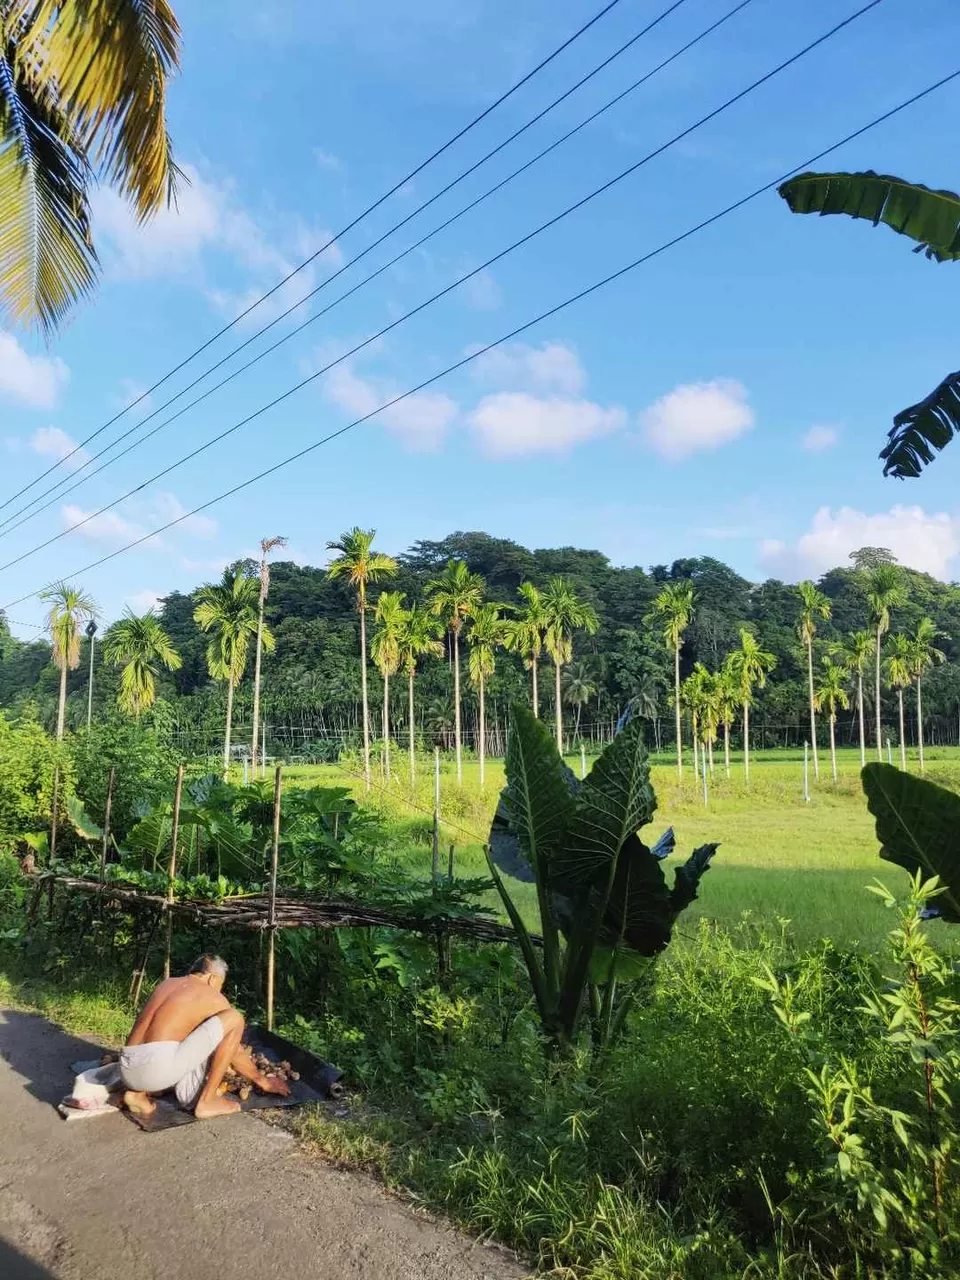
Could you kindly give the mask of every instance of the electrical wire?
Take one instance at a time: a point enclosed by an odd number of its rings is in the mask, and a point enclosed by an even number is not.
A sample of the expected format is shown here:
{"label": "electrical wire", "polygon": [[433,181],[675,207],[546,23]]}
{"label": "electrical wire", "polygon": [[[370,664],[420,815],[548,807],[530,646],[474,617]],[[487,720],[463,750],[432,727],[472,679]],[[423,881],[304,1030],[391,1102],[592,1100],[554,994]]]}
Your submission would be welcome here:
{"label": "electrical wire", "polygon": [[[672,54],[523,164],[336,298],[332,302],[160,423],[126,448],[86,474],[59,481],[0,522],[0,538],[17,529],[143,444],[333,310],[337,306],[466,215],[627,97],[754,1],[740,0],[735,6]],[[84,470],[140,429],[269,330],[323,290],[334,280],[515,138],[647,32],[685,0],[677,0],[673,5],[541,113],[466,171],[342,266],[330,276],[145,417],[87,460],[80,470]]]}
{"label": "electrical wire", "polygon": [[[618,269],[475,351],[465,356],[359,418],[228,489],[222,493],[90,563],[73,571],[73,575],[90,572],[154,537],[205,511],[308,455],[393,406],[405,400],[473,362],[482,356],[595,293],[723,219],[839,149],[960,77],[959,69],[941,78],[776,178],[754,189],[749,193]],[[4,611],[37,596],[53,584],[48,584],[0,606]],[[267,405],[250,416],[258,416],[273,405]]]}
{"label": "electrical wire", "polygon": [[[753,92],[880,4],[883,0],[870,0],[862,7],[685,129],[574,203],[388,324],[250,414],[165,467],[96,511],[0,566],[0,573],[21,563],[40,551],[81,528],[158,480],[164,478],[316,380],[333,368],[354,356],[469,280],[583,207]],[[375,412],[390,407],[388,403]]]}
{"label": "electrical wire", "polygon": [[606,4],[570,36],[460,130],[390,188],[269,290],[258,297],[232,320],[216,332],[150,387],[33,480],[0,504],[0,511],[37,484],[129,411],[144,400],[235,326],[335,244],[337,240],[353,229],[461,139],[589,30],[621,1],[609,0]]}

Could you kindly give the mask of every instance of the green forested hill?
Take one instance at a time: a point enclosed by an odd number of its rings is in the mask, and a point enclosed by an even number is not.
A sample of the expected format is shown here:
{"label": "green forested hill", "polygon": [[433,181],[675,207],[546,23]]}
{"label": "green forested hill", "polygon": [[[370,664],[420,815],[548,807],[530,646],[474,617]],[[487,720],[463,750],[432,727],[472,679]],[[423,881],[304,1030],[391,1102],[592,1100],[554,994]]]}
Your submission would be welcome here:
{"label": "green forested hill", "polygon": [[[487,599],[514,604],[518,585],[528,579],[541,586],[553,575],[563,575],[595,609],[601,622],[596,636],[578,636],[568,678],[594,690],[580,708],[585,735],[609,727],[633,697],[670,737],[672,660],[657,629],[645,619],[662,584],[689,578],[696,592],[696,604],[681,654],[684,675],[699,661],[714,670],[737,644],[739,627],[749,623],[778,663],[764,690],[758,693],[754,722],[767,745],[802,742],[807,721],[804,655],[797,636],[797,588],[773,579],[754,585],[711,556],[649,567],[616,567],[599,551],[565,547],[532,550],[482,533],[455,533],[439,542],[421,541],[399,556],[400,573],[388,587],[405,592],[408,601],[421,600],[426,582],[451,558],[460,558],[485,579]],[[358,616],[350,587],[329,580],[322,569],[280,561],[272,566],[268,616],[278,644],[264,664],[264,711],[274,741],[337,740],[355,733],[359,722]],[[206,640],[193,621],[194,599],[178,592],[165,598],[162,621],[184,661],[181,670],[160,680],[162,703],[155,714],[165,716],[197,748],[215,745],[222,730],[223,690],[209,681],[205,659]],[[930,740],[956,742],[960,709],[960,588],[905,568],[910,602],[893,616],[892,632],[913,629],[921,617],[930,616],[947,638],[939,641],[949,661],[931,671],[924,687]],[[57,677],[46,642],[22,643],[4,633],[0,658],[0,706],[16,711],[29,704],[46,724],[54,718]],[[870,549],[863,549],[853,566],[832,569],[817,584],[832,602],[832,618],[819,625],[818,644],[821,649],[868,624],[862,567],[870,563]],[[449,661],[433,660],[418,677],[418,719],[427,739],[442,741],[452,722],[452,685]],[[501,652],[488,690],[489,722],[495,730],[510,700],[527,696],[529,677],[517,655]],[[68,724],[85,722],[88,660],[86,641],[79,668],[71,674]],[[96,662],[95,714],[107,714],[116,695],[116,673]],[[238,741],[250,706],[250,672],[237,695]],[[375,729],[382,687],[371,665],[371,696]],[[395,680],[396,715],[402,718],[406,691],[403,678]],[[473,715],[472,694],[465,680],[466,734],[469,739]],[[843,740],[852,740],[852,713],[841,722]],[[549,696],[549,673],[544,669],[544,688]],[[886,716],[893,723],[893,699]]]}

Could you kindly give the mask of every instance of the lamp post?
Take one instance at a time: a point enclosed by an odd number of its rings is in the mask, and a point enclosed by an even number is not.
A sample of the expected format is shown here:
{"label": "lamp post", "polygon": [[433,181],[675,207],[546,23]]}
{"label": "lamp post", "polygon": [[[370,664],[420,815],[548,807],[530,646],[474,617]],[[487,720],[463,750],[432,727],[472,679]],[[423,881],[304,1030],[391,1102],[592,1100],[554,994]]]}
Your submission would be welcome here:
{"label": "lamp post", "polygon": [[97,623],[91,619],[86,628],[86,634],[90,642],[90,661],[88,685],[88,699],[87,730],[90,731],[92,716],[93,686],[94,657],[95,647],[95,637],[97,630]]}

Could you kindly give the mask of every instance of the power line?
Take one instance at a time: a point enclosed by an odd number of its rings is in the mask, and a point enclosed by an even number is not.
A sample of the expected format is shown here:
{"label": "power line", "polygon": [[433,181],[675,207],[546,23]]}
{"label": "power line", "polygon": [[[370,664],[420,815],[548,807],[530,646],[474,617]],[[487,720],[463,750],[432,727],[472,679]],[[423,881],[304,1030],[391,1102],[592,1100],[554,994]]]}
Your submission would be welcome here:
{"label": "power line", "polygon": [[79,529],[150,485],[175,471],[337,366],[378,340],[475,276],[583,207],[758,88],[878,5],[882,0],[871,0],[865,5],[713,110],[588,194],[425,300],[255,411],[165,467],[96,511],[0,566],[0,572],[12,567]]}
{"label": "power line", "polygon": [[[0,522],[0,537],[18,528],[146,441],[269,355],[338,305],[483,202],[647,81],[753,1],[744,0],[677,51],[545,149],[341,295],[331,303],[159,424],[124,450],[90,472],[91,465],[144,426],[336,280],[340,276],[487,162],[620,56],[688,0],[673,0],[672,4],[594,68],[514,132],[316,286],[166,400],[84,462],[79,470],[86,473],[70,483],[71,476],[57,482]],[[49,503],[42,500],[52,494]]]}
{"label": "power line", "polygon": [[[960,68],[923,89],[785,173],[755,189],[743,197],[554,306],[384,403],[368,413],[232,487],[204,503],[81,568],[74,570],[73,574],[87,573],[210,508],[308,455],[397,404],[409,398],[546,320],[556,315],[733,213],[760,196],[776,188],[792,176],[807,169],[835,151],[960,77]],[[11,608],[40,594],[47,586],[25,594],[2,607]],[[267,405],[250,417],[258,416],[273,406]]]}
{"label": "power line", "polygon": [[110,426],[150,395],[247,316],[335,244],[338,239],[349,232],[461,139],[584,34],[621,1],[609,0],[606,4],[569,37],[467,124],[321,246],[269,290],[257,298],[232,320],[216,332],[150,387],[33,480],[0,504],[1,510],[37,484]]}

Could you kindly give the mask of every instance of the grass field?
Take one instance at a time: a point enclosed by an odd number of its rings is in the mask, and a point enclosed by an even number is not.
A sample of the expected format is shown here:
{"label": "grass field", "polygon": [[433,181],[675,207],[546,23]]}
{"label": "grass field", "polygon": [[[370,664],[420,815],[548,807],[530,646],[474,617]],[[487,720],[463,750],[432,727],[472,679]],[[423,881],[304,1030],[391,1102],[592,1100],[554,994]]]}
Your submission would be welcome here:
{"label": "grass field", "polygon": [[[859,783],[859,752],[841,752],[838,784],[830,778],[829,758],[821,758],[821,781],[811,784],[811,802],[803,801],[803,754],[781,751],[752,754],[750,787],[744,783],[742,757],[733,757],[729,781],[718,756],[706,806],[688,767],[683,786],[678,785],[676,764],[661,756],[651,768],[660,808],[648,833],[654,838],[667,826],[675,827],[679,859],[704,841],[721,841],[721,848],[702,890],[701,900],[684,916],[683,931],[700,915],[728,924],[739,922],[745,913],[771,926],[782,919],[800,946],[820,937],[874,948],[890,928],[889,915],[865,886],[877,877],[902,888],[904,872],[878,860],[878,846]],[[465,760],[463,786],[458,788],[451,760],[441,765],[441,804],[444,859],[450,843],[456,844],[456,866],[461,875],[485,875],[486,869],[482,846],[503,780],[502,762],[487,762],[485,790],[480,791],[478,762]],[[411,792],[404,755],[394,759],[394,779],[386,786],[377,766],[368,803],[382,812],[403,838],[407,857],[429,872],[433,778],[430,760],[422,760],[416,788]],[[285,772],[289,784],[348,785],[359,801],[364,799],[363,778],[351,768],[328,766],[290,766]],[[960,791],[960,749],[943,748],[927,753],[927,777]],[[510,881],[510,888],[525,915],[532,919],[533,888]],[[579,759],[570,759],[571,766],[579,771]]]}

